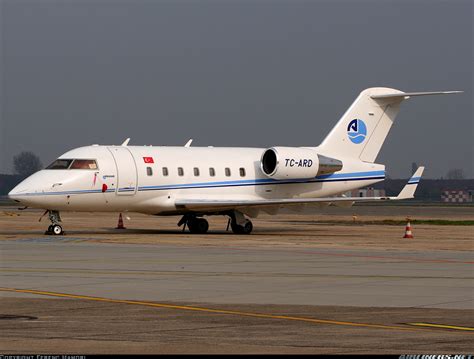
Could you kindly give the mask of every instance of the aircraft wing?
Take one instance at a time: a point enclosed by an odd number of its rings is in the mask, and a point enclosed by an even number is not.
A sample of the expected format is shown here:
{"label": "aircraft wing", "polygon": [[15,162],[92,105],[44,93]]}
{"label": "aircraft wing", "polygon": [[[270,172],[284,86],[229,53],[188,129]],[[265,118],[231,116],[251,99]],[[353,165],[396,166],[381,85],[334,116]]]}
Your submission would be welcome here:
{"label": "aircraft wing", "polygon": [[244,207],[248,208],[253,207],[282,206],[299,205],[303,204],[322,203],[351,202],[368,202],[394,200],[400,200],[414,198],[414,195],[424,169],[425,168],[420,166],[401,191],[398,196],[376,197],[332,197],[310,198],[267,199],[227,199],[177,199],[175,202],[176,207],[191,210],[199,210],[203,211],[214,210],[224,210]]}

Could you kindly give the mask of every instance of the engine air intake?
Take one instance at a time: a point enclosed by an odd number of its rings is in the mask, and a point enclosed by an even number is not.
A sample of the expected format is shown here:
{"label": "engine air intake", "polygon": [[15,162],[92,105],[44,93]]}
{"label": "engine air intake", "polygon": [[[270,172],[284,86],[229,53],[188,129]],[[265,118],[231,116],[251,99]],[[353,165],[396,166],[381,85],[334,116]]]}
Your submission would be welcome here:
{"label": "engine air intake", "polygon": [[273,174],[276,169],[277,165],[277,156],[274,150],[273,149],[269,149],[264,152],[264,153],[262,157],[262,169],[265,174],[269,176]]}
{"label": "engine air intake", "polygon": [[335,159],[318,154],[315,150],[309,148],[291,147],[273,147],[264,151],[261,160],[261,168],[264,174],[271,178],[280,179],[308,179],[316,177],[317,175],[334,173],[342,169],[343,165],[340,160]]}

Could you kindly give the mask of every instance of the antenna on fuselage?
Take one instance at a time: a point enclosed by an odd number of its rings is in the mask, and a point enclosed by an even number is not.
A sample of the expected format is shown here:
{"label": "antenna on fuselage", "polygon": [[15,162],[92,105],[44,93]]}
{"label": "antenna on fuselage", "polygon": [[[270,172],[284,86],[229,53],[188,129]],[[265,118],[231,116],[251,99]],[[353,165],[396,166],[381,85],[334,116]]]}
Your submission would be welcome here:
{"label": "antenna on fuselage", "polygon": [[120,145],[123,146],[127,146],[130,140],[130,138],[128,138]]}
{"label": "antenna on fuselage", "polygon": [[186,147],[190,147],[193,141],[193,139],[189,139],[185,145],[183,146]]}

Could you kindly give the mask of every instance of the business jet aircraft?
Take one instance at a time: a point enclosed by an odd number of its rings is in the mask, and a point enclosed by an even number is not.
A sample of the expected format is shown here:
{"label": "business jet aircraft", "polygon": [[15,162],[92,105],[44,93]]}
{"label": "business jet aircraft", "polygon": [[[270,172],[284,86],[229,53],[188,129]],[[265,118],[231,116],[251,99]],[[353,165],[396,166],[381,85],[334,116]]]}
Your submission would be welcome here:
{"label": "business jet aircraft", "polygon": [[379,182],[385,178],[385,166],[374,162],[398,112],[402,101],[414,96],[458,93],[462,91],[405,93],[391,88],[368,88],[361,93],[318,147],[231,148],[191,147],[191,141],[182,147],[128,146],[129,138],[120,146],[103,146],[95,145],[74,149],[62,155],[49,166],[24,180],[9,193],[9,197],[27,206],[47,210],[51,224],[45,234],[62,235],[63,230],[59,211],[116,212],[131,211],[154,215],[182,215],[177,226],[187,226],[192,233],[206,233],[209,226],[204,216],[217,215],[228,215],[232,232],[240,234],[249,234],[253,227],[248,217],[256,217],[260,211],[273,214],[283,207],[311,204],[351,205],[355,202],[396,200],[412,198],[424,168],[420,166],[397,197],[373,197],[367,198],[336,196],[347,191]]}

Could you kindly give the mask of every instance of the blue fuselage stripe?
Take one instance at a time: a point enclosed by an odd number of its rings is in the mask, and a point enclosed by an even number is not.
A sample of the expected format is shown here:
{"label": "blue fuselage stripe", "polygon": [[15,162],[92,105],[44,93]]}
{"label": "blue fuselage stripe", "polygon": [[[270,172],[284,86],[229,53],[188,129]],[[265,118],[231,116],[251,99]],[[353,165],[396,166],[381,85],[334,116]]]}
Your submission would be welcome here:
{"label": "blue fuselage stripe", "polygon": [[375,177],[364,177],[352,178],[330,179],[325,179],[327,180],[320,179],[300,181],[244,181],[238,181],[228,182],[224,184],[212,183],[186,184],[171,185],[151,186],[138,187],[138,191],[162,190],[179,189],[205,188],[226,187],[239,187],[243,186],[266,185],[293,184],[305,184],[327,182],[354,181],[360,181],[378,179],[384,179],[384,176],[379,176]]}
{"label": "blue fuselage stripe", "polygon": [[[278,180],[269,178],[244,180],[209,182],[203,182],[183,184],[156,185],[152,186],[139,186],[136,191],[168,190],[175,189],[194,189],[205,188],[230,187],[264,185],[297,184],[306,184],[326,182],[354,181],[381,180],[385,178],[385,171],[369,171],[371,172],[341,173],[331,174],[318,176],[312,179],[304,179]],[[95,190],[75,190],[60,192],[51,192],[27,193],[22,195],[66,195],[79,194],[102,193],[102,190],[99,189]],[[119,193],[128,192],[134,192],[136,188],[130,187],[118,188]],[[108,193],[117,191],[114,188],[110,188],[105,191]]]}

